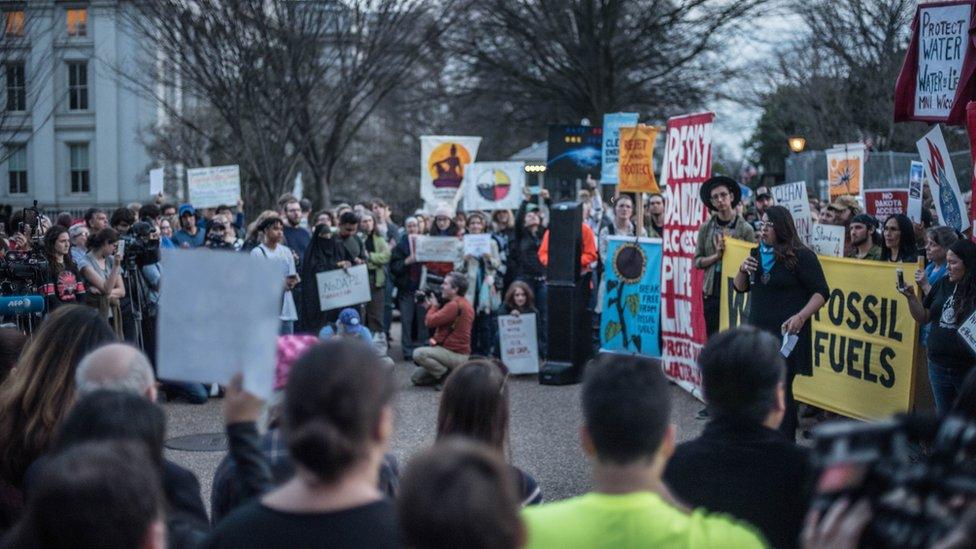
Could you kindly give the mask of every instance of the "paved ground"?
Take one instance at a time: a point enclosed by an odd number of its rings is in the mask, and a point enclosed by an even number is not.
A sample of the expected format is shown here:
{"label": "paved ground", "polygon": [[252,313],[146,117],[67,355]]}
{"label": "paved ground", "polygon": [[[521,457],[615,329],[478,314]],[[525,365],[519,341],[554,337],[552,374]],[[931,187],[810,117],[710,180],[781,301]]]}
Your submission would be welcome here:
{"label": "paved ground", "polygon": [[[522,376],[511,379],[511,422],[510,443],[513,462],[534,476],[539,483],[547,500],[561,499],[584,493],[589,487],[588,467],[578,443],[578,427],[580,423],[579,385],[565,386],[540,386],[535,376]],[[396,428],[391,448],[403,463],[433,441],[439,393],[430,388],[413,387],[408,380],[413,364],[399,363],[396,369],[399,391],[396,404]],[[165,405],[168,417],[168,437],[222,431],[220,400],[212,399],[206,404],[198,406],[175,403]],[[679,442],[699,435],[704,423],[696,419],[701,403],[676,386],[672,386],[673,422],[677,425]],[[168,457],[194,471],[200,480],[205,500],[209,500],[210,488],[213,473],[222,456],[223,452],[192,452],[167,450]],[[399,357],[399,349],[393,348],[390,355]]]}

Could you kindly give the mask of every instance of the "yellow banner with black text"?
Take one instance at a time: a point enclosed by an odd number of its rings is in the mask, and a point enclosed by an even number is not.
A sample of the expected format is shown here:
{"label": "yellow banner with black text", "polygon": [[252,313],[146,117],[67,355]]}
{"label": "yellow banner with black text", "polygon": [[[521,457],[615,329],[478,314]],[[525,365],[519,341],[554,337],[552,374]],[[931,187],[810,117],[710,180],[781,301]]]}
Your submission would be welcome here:
{"label": "yellow banner with black text", "polygon": [[[812,341],[797,343],[812,345],[813,376],[795,376],[794,393],[796,399],[839,414],[860,419],[874,419],[911,409],[917,325],[911,316],[905,298],[896,289],[896,270],[900,267],[913,272],[915,266],[819,256],[830,291],[829,302],[812,318]],[[720,326],[722,330],[748,323],[749,294],[736,292],[732,284],[735,274],[755,244],[727,238],[722,264],[722,293]]]}

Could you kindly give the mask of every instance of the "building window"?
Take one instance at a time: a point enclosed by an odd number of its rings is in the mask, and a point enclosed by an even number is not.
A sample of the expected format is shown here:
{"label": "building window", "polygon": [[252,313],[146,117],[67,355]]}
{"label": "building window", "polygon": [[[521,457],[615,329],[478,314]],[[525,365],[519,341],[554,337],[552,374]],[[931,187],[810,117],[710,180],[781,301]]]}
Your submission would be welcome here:
{"label": "building window", "polygon": [[26,111],[26,87],[25,64],[20,62],[7,63],[5,73],[6,81],[6,111]]}
{"label": "building window", "polygon": [[69,105],[69,110],[87,110],[89,102],[88,99],[88,89],[87,66],[87,62],[72,62],[68,63]]}
{"label": "building window", "polygon": [[10,194],[26,194],[28,190],[26,145],[7,145],[7,149],[9,154],[7,161],[8,183],[8,189]]}
{"label": "building window", "polygon": [[67,35],[73,37],[82,37],[87,36],[87,26],[88,16],[86,8],[73,8],[66,10],[66,15]]}
{"label": "building window", "polygon": [[90,193],[89,145],[87,144],[73,144],[69,145],[70,153],[70,167],[71,189],[71,193]]}
{"label": "building window", "polygon": [[21,10],[5,12],[4,37],[23,37],[25,34],[25,12]]}

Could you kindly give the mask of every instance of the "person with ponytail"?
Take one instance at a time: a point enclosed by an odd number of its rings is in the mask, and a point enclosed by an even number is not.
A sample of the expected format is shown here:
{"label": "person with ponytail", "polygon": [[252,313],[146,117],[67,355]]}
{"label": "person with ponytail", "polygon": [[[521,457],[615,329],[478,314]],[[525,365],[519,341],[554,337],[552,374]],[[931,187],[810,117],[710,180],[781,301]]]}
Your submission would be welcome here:
{"label": "person with ponytail", "polygon": [[915,295],[914,286],[907,284],[897,289],[907,297],[910,311],[914,319],[921,324],[931,324],[927,342],[928,371],[937,410],[940,414],[949,411],[959,393],[966,375],[976,363],[976,356],[959,334],[957,328],[976,310],[976,244],[963,238],[952,244],[946,255],[947,275],[934,284],[922,300]]}
{"label": "person with ponytail", "polygon": [[290,480],[261,498],[238,509],[218,524],[203,546],[215,548],[285,547],[397,547],[397,529],[393,504],[376,488],[379,470],[393,427],[394,378],[390,369],[383,366],[374,350],[364,343],[343,338],[318,344],[306,352],[291,368],[285,390],[283,413],[284,434],[296,472]]}

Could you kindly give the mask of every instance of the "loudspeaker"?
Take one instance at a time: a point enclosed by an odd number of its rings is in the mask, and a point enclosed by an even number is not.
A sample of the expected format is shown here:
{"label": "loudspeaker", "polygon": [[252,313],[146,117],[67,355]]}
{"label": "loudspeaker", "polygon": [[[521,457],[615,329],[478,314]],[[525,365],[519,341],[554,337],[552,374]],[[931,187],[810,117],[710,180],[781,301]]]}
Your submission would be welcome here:
{"label": "loudspeaker", "polygon": [[550,209],[549,240],[549,257],[547,275],[547,280],[551,283],[573,283],[580,279],[580,260],[582,245],[581,227],[582,223],[582,205],[572,202],[563,202],[555,205]]}
{"label": "loudspeaker", "polygon": [[591,316],[586,308],[589,297],[589,275],[573,283],[549,283],[547,286],[549,359],[539,371],[539,384],[554,385],[577,383],[582,375],[583,368],[592,355],[591,334]]}

